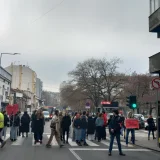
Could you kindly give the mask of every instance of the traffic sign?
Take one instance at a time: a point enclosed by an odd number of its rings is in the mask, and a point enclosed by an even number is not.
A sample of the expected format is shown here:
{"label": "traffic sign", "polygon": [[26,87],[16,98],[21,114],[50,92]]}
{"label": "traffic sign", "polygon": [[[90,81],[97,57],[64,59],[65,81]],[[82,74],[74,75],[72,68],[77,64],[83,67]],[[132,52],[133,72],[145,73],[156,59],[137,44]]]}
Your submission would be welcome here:
{"label": "traffic sign", "polygon": [[156,78],[152,80],[152,87],[155,89],[159,89],[160,87],[160,78]]}
{"label": "traffic sign", "polygon": [[86,109],[90,109],[90,102],[86,102],[86,106],[85,107]]}

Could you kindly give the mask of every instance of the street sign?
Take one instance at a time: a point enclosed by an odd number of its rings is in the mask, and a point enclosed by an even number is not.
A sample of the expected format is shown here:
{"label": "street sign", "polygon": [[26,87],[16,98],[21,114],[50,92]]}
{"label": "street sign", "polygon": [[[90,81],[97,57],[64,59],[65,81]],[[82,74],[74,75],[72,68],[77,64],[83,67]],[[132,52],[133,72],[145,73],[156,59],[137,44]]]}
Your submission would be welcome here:
{"label": "street sign", "polygon": [[86,109],[90,109],[90,103],[88,102],[86,102],[86,106],[85,107]]}
{"label": "street sign", "polygon": [[152,80],[152,87],[155,89],[159,89],[160,87],[160,78],[156,78]]}

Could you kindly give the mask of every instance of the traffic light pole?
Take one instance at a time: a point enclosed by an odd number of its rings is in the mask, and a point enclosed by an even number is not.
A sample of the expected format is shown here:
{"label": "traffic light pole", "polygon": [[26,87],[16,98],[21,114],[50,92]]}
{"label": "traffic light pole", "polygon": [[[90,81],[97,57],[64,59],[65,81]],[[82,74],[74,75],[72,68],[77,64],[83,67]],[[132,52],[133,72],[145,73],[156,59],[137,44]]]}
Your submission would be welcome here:
{"label": "traffic light pole", "polygon": [[[157,98],[157,124],[156,122],[157,126],[157,145],[160,149],[160,107],[159,94],[159,89],[157,89],[157,96],[156,94]],[[159,72],[159,76],[160,78],[160,74]]]}

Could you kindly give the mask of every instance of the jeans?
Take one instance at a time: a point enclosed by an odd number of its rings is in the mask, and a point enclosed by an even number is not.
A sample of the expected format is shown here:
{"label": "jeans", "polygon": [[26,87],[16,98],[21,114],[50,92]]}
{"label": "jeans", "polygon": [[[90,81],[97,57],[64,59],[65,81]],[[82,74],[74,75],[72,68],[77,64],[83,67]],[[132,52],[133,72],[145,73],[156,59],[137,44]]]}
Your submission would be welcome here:
{"label": "jeans", "polygon": [[115,136],[116,138],[119,150],[119,153],[122,153],[121,145],[120,140],[120,134],[116,134],[118,133],[114,134],[111,134],[110,137],[110,142],[109,153],[113,152],[112,151],[114,140]]}
{"label": "jeans", "polygon": [[148,130],[148,138],[150,138],[150,134],[152,131],[153,138],[155,138],[154,134],[154,130]]}
{"label": "jeans", "polygon": [[2,137],[3,135],[5,140],[6,138],[7,126],[4,126],[3,130],[2,131]]}
{"label": "jeans", "polygon": [[128,146],[128,137],[130,132],[131,132],[131,136],[132,138],[131,139],[133,144],[135,144],[135,129],[126,129],[126,143]]}
{"label": "jeans", "polygon": [[11,126],[10,135],[10,139],[16,140],[17,139],[17,135],[18,127],[14,126]]}
{"label": "jeans", "polygon": [[81,129],[75,128],[75,140],[77,141],[81,141]]}
{"label": "jeans", "polygon": [[86,142],[86,129],[81,129],[81,141],[82,139],[85,144]]}
{"label": "jeans", "polygon": [[41,142],[43,138],[43,132],[34,132],[34,138],[37,143],[40,139]]}

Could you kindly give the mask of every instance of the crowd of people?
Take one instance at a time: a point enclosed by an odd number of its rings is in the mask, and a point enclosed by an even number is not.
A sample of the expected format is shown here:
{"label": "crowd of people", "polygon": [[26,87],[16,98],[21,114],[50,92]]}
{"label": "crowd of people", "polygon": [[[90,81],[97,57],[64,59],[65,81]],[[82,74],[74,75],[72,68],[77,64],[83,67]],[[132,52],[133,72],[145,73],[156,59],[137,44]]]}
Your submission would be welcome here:
{"label": "crowd of people", "polygon": [[[126,140],[126,145],[128,145],[128,139],[130,131],[131,133],[131,140],[134,146],[135,142],[135,129],[131,128],[125,128],[125,117],[116,110],[113,111],[113,115],[107,120],[107,115],[104,111],[95,115],[85,111],[83,112],[76,112],[72,118],[67,112],[63,113],[56,110],[50,124],[51,132],[50,136],[46,145],[47,149],[51,147],[51,143],[54,135],[60,147],[63,147],[65,143],[68,144],[69,135],[71,132],[72,141],[74,141],[80,146],[85,145],[83,146],[88,146],[87,141],[86,143],[86,138],[91,141],[97,140],[99,142],[106,139],[106,127],[108,126],[109,129],[110,139],[109,155],[111,156],[112,149],[115,137],[116,137],[120,155],[124,156],[121,146],[120,140],[120,136],[124,136]],[[24,115],[23,113],[22,117],[20,112],[13,114],[8,118],[6,111],[0,113],[0,135],[1,149],[6,143],[6,134],[8,125],[10,124],[10,141],[16,141],[18,136],[27,137],[30,130],[30,121],[31,123],[31,132],[34,133],[34,144],[38,143],[42,144],[45,121],[44,114],[43,116],[43,111],[41,109],[33,111],[31,118],[25,110]],[[150,140],[150,134],[152,131],[153,137],[155,140],[154,132],[155,128],[154,119],[150,116],[147,121],[149,130],[148,135],[148,140]],[[133,113],[129,112],[126,119],[134,118]]]}

